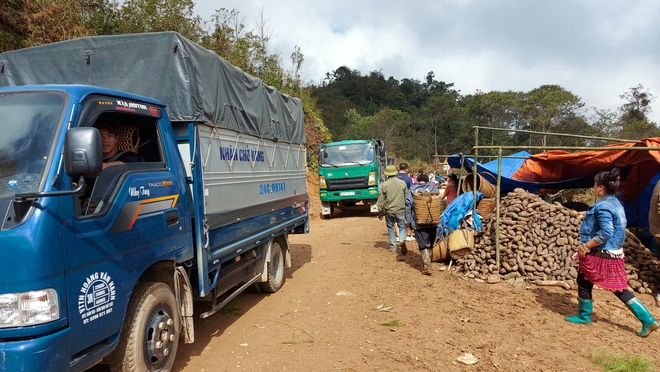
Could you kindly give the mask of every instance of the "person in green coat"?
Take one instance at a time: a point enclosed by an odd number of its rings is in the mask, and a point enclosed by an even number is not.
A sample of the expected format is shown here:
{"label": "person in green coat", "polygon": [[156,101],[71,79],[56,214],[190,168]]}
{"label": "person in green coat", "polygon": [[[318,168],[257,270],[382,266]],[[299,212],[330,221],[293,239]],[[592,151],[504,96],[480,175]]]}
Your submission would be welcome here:
{"label": "person in green coat", "polygon": [[396,223],[399,229],[399,236],[405,237],[406,235],[404,212],[405,212],[405,198],[407,191],[407,187],[406,183],[397,177],[397,168],[393,165],[388,165],[385,170],[384,174],[387,178],[380,187],[380,192],[378,200],[379,218],[385,217],[388,234],[389,243],[391,252],[396,252],[397,246],[401,246],[401,253],[406,255],[407,249],[405,245],[405,241],[397,242],[394,231],[394,224]]}

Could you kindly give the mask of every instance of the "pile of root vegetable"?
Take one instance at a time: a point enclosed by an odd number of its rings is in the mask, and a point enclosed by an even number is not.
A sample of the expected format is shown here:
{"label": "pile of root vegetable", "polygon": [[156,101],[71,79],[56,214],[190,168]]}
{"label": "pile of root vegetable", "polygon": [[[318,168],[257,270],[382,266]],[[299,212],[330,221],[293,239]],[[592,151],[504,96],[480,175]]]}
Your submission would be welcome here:
{"label": "pile of root vegetable", "polygon": [[[482,219],[483,230],[476,233],[474,248],[470,253],[456,260],[457,269],[470,278],[486,279],[489,275],[498,274],[504,279],[523,277],[532,282],[539,281],[554,281],[565,282],[568,286],[574,282],[578,273],[578,263],[571,258],[579,244],[579,229],[585,212],[579,212],[565,207],[558,203],[548,203],[539,196],[519,188],[501,198],[500,207],[500,269],[496,265],[495,233],[496,217],[494,212]],[[626,240],[624,244],[625,262],[629,285],[637,293],[656,293],[660,286],[660,263],[635,235],[626,230]]]}

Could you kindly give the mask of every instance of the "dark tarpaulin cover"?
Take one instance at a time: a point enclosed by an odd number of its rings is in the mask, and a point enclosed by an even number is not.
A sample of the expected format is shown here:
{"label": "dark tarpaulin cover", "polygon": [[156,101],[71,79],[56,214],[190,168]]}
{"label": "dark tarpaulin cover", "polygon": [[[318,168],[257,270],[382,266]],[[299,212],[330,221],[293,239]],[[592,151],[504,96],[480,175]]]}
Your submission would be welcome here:
{"label": "dark tarpaulin cover", "polygon": [[229,129],[267,139],[301,144],[305,143],[305,136],[302,105],[299,100],[282,93],[227,62],[215,53],[194,43],[174,31],[153,33],[84,37],[0,54],[0,86],[55,84],[80,84],[100,86],[155,98],[166,104],[169,117],[171,121],[202,122],[212,126]]}

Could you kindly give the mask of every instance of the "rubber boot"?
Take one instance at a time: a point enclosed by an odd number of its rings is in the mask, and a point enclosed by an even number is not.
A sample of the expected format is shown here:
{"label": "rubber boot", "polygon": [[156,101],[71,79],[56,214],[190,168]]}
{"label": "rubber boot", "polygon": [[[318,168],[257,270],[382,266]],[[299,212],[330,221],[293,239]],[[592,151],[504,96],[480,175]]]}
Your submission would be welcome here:
{"label": "rubber boot", "polygon": [[422,271],[422,274],[427,275],[432,275],[431,256],[431,250],[429,249],[423,249],[420,251],[423,261],[424,267]]}
{"label": "rubber boot", "polygon": [[586,299],[578,298],[578,314],[574,316],[565,316],[566,320],[573,323],[585,323],[583,324],[591,323],[590,317],[592,313],[592,300]]}
{"label": "rubber boot", "polygon": [[633,298],[625,304],[631,311],[641,322],[643,326],[641,331],[636,334],[641,337],[646,337],[650,335],[654,330],[660,327],[660,323],[655,319],[652,316],[648,310],[642,302],[638,298]]}

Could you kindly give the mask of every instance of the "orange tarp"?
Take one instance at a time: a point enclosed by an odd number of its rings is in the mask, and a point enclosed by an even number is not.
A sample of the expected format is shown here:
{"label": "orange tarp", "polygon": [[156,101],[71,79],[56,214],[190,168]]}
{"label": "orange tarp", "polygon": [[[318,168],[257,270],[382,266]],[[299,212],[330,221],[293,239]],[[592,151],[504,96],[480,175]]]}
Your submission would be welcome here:
{"label": "orange tarp", "polygon": [[[624,178],[622,186],[622,195],[626,203],[631,203],[660,169],[660,151],[634,150],[593,150],[571,153],[561,150],[554,150],[532,156],[525,160],[520,168],[511,177],[515,179],[530,182],[554,182],[585,177],[592,177],[600,171],[618,167],[629,171],[628,175]],[[655,147],[660,148],[660,137],[642,139],[640,143],[633,143],[629,142],[609,145],[604,147]]]}

